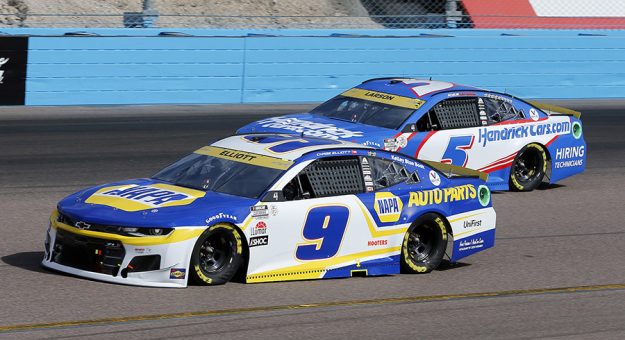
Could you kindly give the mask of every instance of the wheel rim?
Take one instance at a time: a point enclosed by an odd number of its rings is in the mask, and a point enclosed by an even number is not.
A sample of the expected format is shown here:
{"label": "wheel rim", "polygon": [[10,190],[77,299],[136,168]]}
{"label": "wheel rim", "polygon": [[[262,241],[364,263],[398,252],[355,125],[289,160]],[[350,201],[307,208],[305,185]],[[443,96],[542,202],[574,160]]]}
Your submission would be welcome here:
{"label": "wheel rim", "polygon": [[532,149],[531,150],[527,150],[520,155],[515,163],[513,170],[516,178],[519,182],[526,183],[533,181],[539,175],[540,171],[540,165],[541,161],[539,153]]}
{"label": "wheel rim", "polygon": [[199,262],[202,270],[207,273],[216,273],[223,269],[230,261],[232,257],[233,242],[221,233],[217,233],[206,238],[200,247],[199,254]]}
{"label": "wheel rim", "polygon": [[413,229],[410,233],[408,238],[407,249],[409,255],[415,262],[420,263],[425,262],[431,258],[432,254],[436,248],[437,240],[436,234],[433,228],[427,224]]}

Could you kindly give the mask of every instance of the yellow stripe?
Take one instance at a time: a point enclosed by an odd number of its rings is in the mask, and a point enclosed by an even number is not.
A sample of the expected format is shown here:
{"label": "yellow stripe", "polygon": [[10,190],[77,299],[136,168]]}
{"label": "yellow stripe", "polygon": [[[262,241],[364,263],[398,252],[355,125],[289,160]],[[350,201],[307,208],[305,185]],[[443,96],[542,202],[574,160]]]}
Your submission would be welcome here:
{"label": "yellow stripe", "polygon": [[221,158],[242,163],[265,167],[283,170],[287,169],[294,163],[291,161],[264,155],[236,150],[211,146],[205,146],[195,151],[195,153],[205,155]]}
{"label": "yellow stripe", "polygon": [[119,241],[126,245],[141,246],[149,246],[167,244],[184,241],[190,239],[199,237],[204,232],[205,228],[187,228],[183,229],[177,228],[172,231],[169,235],[161,236],[152,236],[132,237],[109,233],[87,230],[81,230],[71,226],[56,221],[56,210],[50,218],[52,227],[66,231],[74,234],[102,239]]}
{"label": "yellow stripe", "polygon": [[425,102],[425,101],[413,98],[406,97],[374,91],[361,89],[357,88],[353,88],[346,91],[341,94],[343,96],[367,100],[381,103],[395,106],[407,108],[415,110],[421,107]]}
{"label": "yellow stripe", "polygon": [[401,246],[373,250],[341,256],[324,260],[312,261],[308,263],[275,270],[257,273],[247,276],[247,282],[251,283],[275,281],[300,280],[313,279],[320,278],[323,273],[326,272],[328,267],[334,266],[377,255],[392,254],[400,251]]}
{"label": "yellow stripe", "polygon": [[359,206],[366,221],[371,236],[375,238],[388,236],[405,233],[409,227],[403,227],[398,229],[382,230],[377,230],[375,222],[371,220],[367,209],[363,205],[359,203]]}
{"label": "yellow stripe", "polygon": [[602,291],[625,290],[625,284],[608,284],[604,285],[578,286],[554,288],[544,288],[520,290],[513,290],[441,295],[380,298],[364,300],[352,300],[302,304],[267,306],[217,310],[148,315],[112,318],[92,319],[58,322],[27,324],[0,326],[0,332],[38,330],[67,327],[107,325],[131,322],[144,321],[167,320],[196,317],[219,316],[258,312],[264,312],[286,310],[297,310],[313,308],[344,307],[363,305],[381,305],[397,303],[417,303],[443,301],[450,301],[467,299],[538,295]]}

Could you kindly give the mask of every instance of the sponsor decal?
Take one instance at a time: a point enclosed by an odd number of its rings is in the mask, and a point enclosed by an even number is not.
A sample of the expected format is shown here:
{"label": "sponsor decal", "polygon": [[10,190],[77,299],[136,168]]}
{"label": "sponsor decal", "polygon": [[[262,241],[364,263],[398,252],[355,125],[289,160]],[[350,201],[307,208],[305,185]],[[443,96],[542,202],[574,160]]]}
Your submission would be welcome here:
{"label": "sponsor decal", "polygon": [[28,54],[28,37],[22,37],[0,36],[0,43],[1,48],[0,53],[0,105],[24,105],[25,101],[25,89]]}
{"label": "sponsor decal", "polygon": [[478,144],[482,144],[483,147],[489,142],[495,142],[504,141],[522,138],[555,134],[566,134],[570,132],[571,128],[571,122],[557,122],[553,123],[547,123],[531,125],[519,125],[510,127],[498,128],[479,128],[479,135]]}
{"label": "sponsor decal", "polygon": [[466,184],[466,185],[444,188],[437,188],[430,190],[411,192],[408,204],[408,207],[417,206],[425,206],[429,205],[462,201],[475,199],[477,196],[477,192],[475,186],[471,184]]}
{"label": "sponsor decal", "polygon": [[554,165],[555,168],[564,168],[580,166],[584,164],[585,146],[576,146],[574,147],[564,147],[556,149],[556,155]]}
{"label": "sponsor decal", "polygon": [[106,187],[97,191],[84,201],[87,203],[107,205],[113,207],[126,211],[134,211],[145,210],[160,207],[187,205],[191,203],[196,199],[204,196],[205,192],[197,190],[165,184],[139,185],[135,184],[118,186]]}
{"label": "sponsor decal", "polygon": [[268,236],[266,235],[262,236],[251,237],[249,240],[249,247],[261,246],[268,245]]}
{"label": "sponsor decal", "polygon": [[368,160],[366,157],[362,157],[361,160],[361,165],[365,186],[367,192],[371,192],[374,191],[374,187],[373,180],[371,174],[372,174],[370,165]]}
{"label": "sponsor decal", "polygon": [[383,246],[388,245],[388,240],[382,239],[384,240],[370,240],[367,245],[370,247],[377,246]]}
{"label": "sponsor decal", "polygon": [[432,170],[430,170],[429,175],[428,177],[431,183],[435,186],[439,186],[441,182],[440,176],[439,175],[436,171]]}
{"label": "sponsor decal", "polygon": [[471,219],[473,220],[468,220],[463,222],[463,226],[466,230],[466,228],[481,227],[482,225],[482,220],[477,220]]}
{"label": "sponsor decal", "polygon": [[9,58],[0,58],[0,84],[3,84],[4,78],[4,73],[5,71],[1,68],[11,59]]}
{"label": "sponsor decal", "polygon": [[565,159],[583,157],[585,154],[585,147],[583,146],[577,146],[575,147],[564,147],[556,149],[556,158],[557,160],[561,159]]}
{"label": "sponsor decal", "polygon": [[413,166],[421,169],[425,169],[425,167],[421,164],[410,159],[409,159],[395,155],[391,155],[391,159],[394,161],[407,165]]}
{"label": "sponsor decal", "polygon": [[267,218],[269,215],[269,210],[267,205],[257,205],[259,206],[254,206],[250,207],[251,212],[253,218]]}
{"label": "sponsor decal", "polygon": [[532,108],[529,111],[530,118],[534,121],[536,121],[540,119],[539,115],[536,109]]}
{"label": "sponsor decal", "polygon": [[170,279],[184,279],[186,276],[186,268],[171,268],[170,271]]}
{"label": "sponsor decal", "polygon": [[274,117],[259,121],[258,123],[261,127],[268,128],[284,129],[308,136],[332,139],[335,140],[342,138],[364,137],[364,133],[360,131],[354,131],[342,128],[338,128],[336,125],[328,123],[318,123],[296,118],[280,117]]}
{"label": "sponsor decal", "polygon": [[372,141],[364,141],[366,142],[362,143],[363,145],[368,146],[372,146],[376,148],[382,148],[382,145],[380,143]]}
{"label": "sponsor decal", "polygon": [[277,216],[279,212],[278,207],[274,205],[272,205],[271,204],[270,209],[271,216]]}
{"label": "sponsor decal", "polygon": [[251,229],[250,234],[252,236],[259,235],[263,235],[267,234],[267,226],[265,222],[261,221],[260,221]]}
{"label": "sponsor decal", "polygon": [[396,196],[389,192],[376,192],[374,202],[374,209],[380,221],[386,223],[391,222],[395,222],[399,220],[403,208],[403,204],[400,198]]}
{"label": "sponsor decal", "polygon": [[485,92],[484,97],[493,99],[506,102],[512,104],[512,99],[499,95],[490,93],[486,93]]}
{"label": "sponsor decal", "polygon": [[476,238],[474,238],[466,240],[460,240],[459,246],[458,250],[461,251],[483,248],[484,246],[484,240],[480,237]]}
{"label": "sponsor decal", "polygon": [[205,220],[206,224],[210,224],[215,221],[218,220],[223,219],[227,219],[237,221],[237,217],[233,215],[222,213],[220,213],[209,217]]}

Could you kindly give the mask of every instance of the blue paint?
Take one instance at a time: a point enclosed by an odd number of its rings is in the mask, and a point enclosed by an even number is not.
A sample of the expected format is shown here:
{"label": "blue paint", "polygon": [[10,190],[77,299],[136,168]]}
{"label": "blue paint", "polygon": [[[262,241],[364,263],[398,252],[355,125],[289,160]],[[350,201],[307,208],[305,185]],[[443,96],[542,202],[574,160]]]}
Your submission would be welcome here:
{"label": "blue paint", "polygon": [[[8,28],[0,30],[6,34],[31,34],[28,67],[26,104],[38,105],[132,104],[310,102],[323,101],[369,78],[387,76],[420,76],[472,85],[530,98],[622,98],[625,91],[625,70],[625,50],[625,31],[566,30],[262,30],[180,29],[60,29]],[[84,30],[102,35],[98,37],[64,37],[65,32]],[[162,31],[174,31],[194,35],[190,37],[158,37]]]}

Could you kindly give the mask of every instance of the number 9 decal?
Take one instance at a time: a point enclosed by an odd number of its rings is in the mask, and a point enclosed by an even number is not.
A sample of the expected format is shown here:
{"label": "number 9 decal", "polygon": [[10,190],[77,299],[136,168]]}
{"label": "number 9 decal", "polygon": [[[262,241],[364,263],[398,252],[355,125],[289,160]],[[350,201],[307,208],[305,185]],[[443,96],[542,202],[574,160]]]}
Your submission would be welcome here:
{"label": "number 9 decal", "polygon": [[337,254],[339,249],[349,220],[350,210],[345,206],[322,206],[309,209],[303,229],[303,236],[306,242],[299,245],[296,250],[296,258],[300,260],[314,260],[330,258]]}

